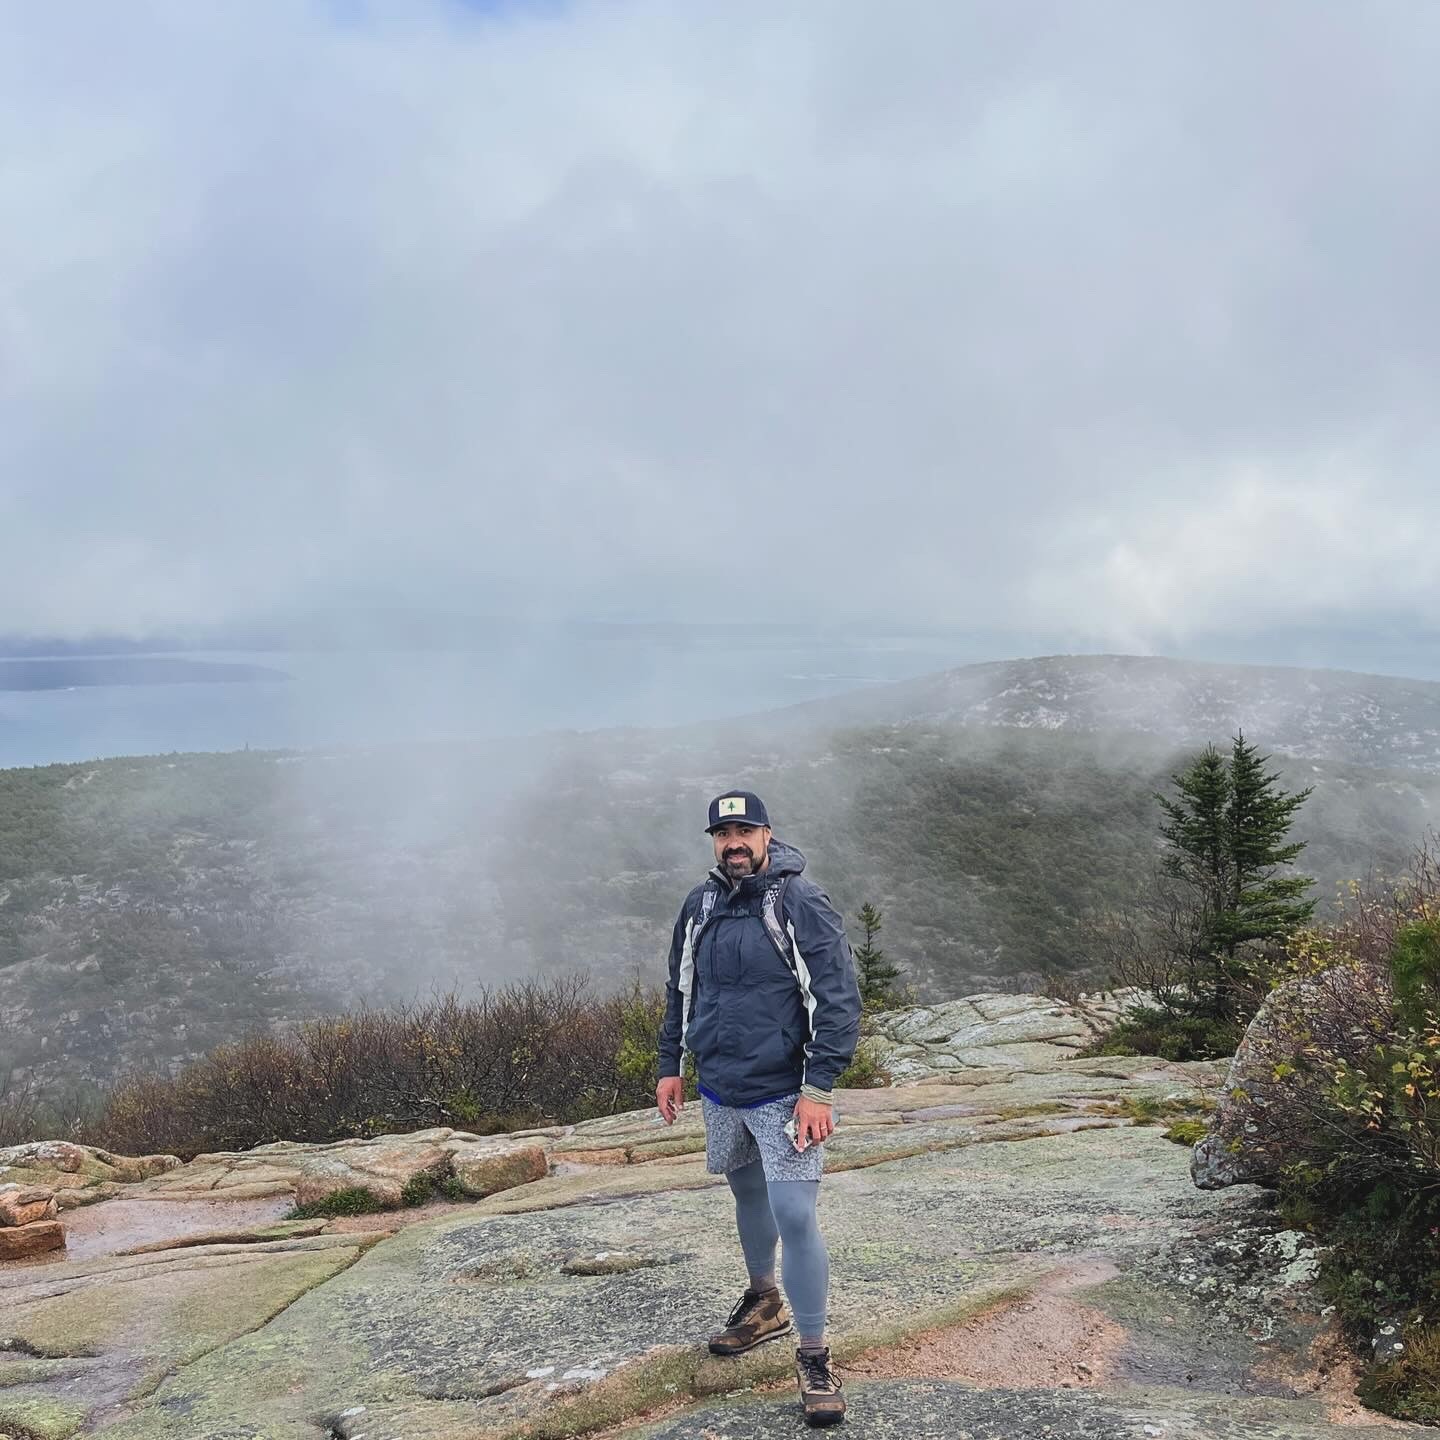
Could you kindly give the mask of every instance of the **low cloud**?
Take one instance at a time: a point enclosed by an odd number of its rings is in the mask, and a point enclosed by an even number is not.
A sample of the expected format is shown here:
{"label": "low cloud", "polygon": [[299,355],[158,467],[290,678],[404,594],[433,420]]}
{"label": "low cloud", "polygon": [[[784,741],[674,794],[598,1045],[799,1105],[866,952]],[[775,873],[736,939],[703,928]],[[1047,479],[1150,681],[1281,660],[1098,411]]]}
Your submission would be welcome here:
{"label": "low cloud", "polygon": [[1433,549],[1436,361],[1434,148],[1440,15],[1420,6],[1209,5],[919,4],[901,13],[853,0],[783,14],[745,0],[704,11],[674,0],[469,8],[439,0],[223,7],[82,0],[0,13],[0,605],[12,630],[142,630],[378,600],[512,614],[1013,624],[1144,649],[1191,630],[1383,612],[1440,622]]}

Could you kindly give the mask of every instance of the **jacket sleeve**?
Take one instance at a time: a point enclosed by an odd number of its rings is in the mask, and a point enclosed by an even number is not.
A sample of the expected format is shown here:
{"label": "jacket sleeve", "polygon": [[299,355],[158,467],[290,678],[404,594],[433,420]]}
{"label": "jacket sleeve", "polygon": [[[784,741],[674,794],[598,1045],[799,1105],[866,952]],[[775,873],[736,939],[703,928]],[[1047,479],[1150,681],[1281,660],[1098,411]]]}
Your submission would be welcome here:
{"label": "jacket sleeve", "polygon": [[669,952],[664,1015],[658,1037],[659,1078],[679,1076],[681,1071],[683,1011],[683,997],[680,987],[681,962],[685,941],[689,903],[688,899],[683,905],[674,928]]}
{"label": "jacket sleeve", "polygon": [[826,1104],[835,1081],[853,1058],[859,1036],[861,998],[843,922],[825,893],[817,887],[791,887],[801,893],[786,896],[785,906],[795,945],[797,965],[810,1021],[810,1038],[806,1045],[802,1094]]}

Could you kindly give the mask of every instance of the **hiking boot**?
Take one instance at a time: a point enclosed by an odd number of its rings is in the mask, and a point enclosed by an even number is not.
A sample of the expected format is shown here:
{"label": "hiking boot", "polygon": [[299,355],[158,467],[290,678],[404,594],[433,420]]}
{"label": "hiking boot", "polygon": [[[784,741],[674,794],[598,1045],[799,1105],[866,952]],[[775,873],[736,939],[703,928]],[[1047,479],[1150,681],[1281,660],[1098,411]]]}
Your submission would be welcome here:
{"label": "hiking boot", "polygon": [[801,1397],[805,1421],[812,1426],[835,1424],[844,1419],[846,1404],[842,1392],[842,1383],[831,1366],[829,1348],[818,1351],[804,1351],[797,1348],[795,1369]]}
{"label": "hiking boot", "polygon": [[765,1341],[790,1333],[792,1326],[777,1287],[764,1292],[745,1291],[728,1318],[725,1328],[709,1338],[709,1351],[716,1355],[737,1357]]}

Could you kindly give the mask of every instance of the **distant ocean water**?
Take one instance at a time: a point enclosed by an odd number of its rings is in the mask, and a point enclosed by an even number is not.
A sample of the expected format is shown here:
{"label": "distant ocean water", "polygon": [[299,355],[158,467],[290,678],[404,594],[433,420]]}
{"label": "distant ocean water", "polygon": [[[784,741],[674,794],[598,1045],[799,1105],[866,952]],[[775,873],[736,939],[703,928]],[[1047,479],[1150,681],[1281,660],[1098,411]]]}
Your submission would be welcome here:
{"label": "distant ocean water", "polygon": [[985,657],[962,637],[875,635],[856,637],[736,634],[712,630],[631,633],[618,626],[612,631],[459,651],[332,651],[187,654],[185,659],[270,667],[290,678],[236,683],[106,684],[63,689],[0,691],[0,768],[125,755],[263,748],[299,748],[480,738],[564,729],[676,725],[781,706],[865,686],[899,680]]}

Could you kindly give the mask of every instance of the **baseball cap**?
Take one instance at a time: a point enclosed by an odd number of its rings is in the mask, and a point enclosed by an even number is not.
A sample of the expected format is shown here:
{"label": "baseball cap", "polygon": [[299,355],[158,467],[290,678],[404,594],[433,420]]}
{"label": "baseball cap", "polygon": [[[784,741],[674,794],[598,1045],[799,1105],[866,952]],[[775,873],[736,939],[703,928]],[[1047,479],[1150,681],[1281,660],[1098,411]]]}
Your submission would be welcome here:
{"label": "baseball cap", "polygon": [[770,822],[765,806],[758,796],[751,792],[741,791],[728,791],[711,801],[708,813],[707,833],[713,832],[718,826],[729,823],[746,824],[756,826],[769,826]]}

